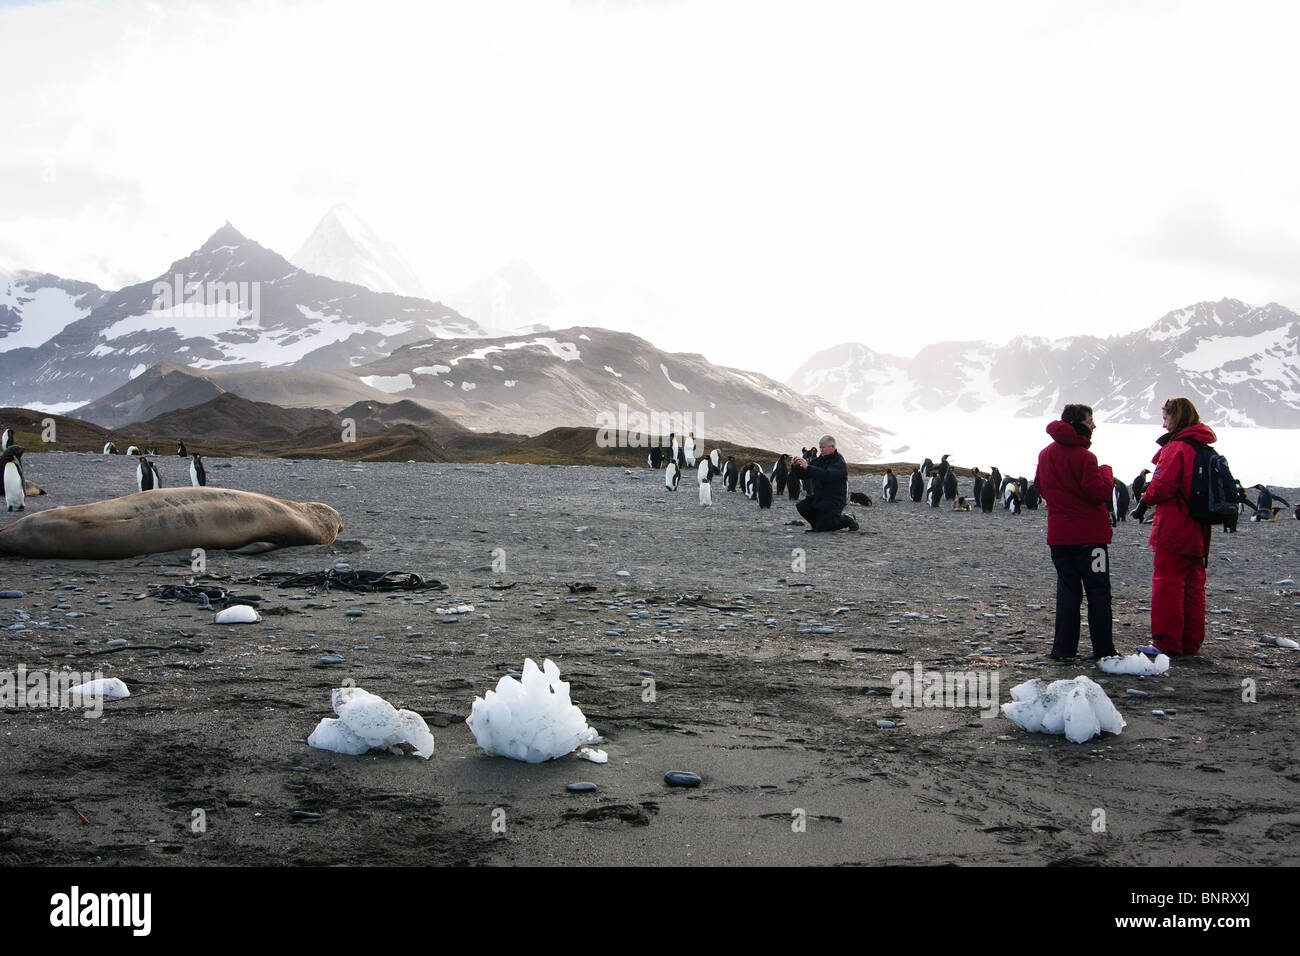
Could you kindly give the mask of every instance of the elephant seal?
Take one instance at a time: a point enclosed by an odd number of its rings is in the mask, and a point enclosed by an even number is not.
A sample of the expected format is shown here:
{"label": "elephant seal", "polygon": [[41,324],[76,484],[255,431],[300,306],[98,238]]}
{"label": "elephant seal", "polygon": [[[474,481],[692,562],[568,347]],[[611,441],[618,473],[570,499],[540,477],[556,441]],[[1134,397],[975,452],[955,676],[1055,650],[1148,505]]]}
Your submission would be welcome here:
{"label": "elephant seal", "polygon": [[110,500],[45,510],[22,518],[0,531],[0,554],[31,558],[115,559],[182,549],[204,548],[254,554],[279,548],[333,543],[343,525],[338,512],[324,503],[289,501],[251,492],[209,487],[180,487],[135,493]]}

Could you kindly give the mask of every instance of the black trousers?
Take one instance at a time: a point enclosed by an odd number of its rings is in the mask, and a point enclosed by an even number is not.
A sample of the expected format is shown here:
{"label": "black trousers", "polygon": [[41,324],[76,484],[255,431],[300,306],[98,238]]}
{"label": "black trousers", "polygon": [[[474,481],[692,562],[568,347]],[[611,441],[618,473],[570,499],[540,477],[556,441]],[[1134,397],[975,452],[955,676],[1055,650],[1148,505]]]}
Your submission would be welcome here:
{"label": "black trousers", "polygon": [[797,502],[796,508],[801,517],[812,525],[812,531],[833,531],[850,527],[849,519],[838,511],[816,510],[811,499],[806,498]]}
{"label": "black trousers", "polygon": [[1072,656],[1077,654],[1080,636],[1080,612],[1083,595],[1087,594],[1089,631],[1094,655],[1099,657],[1115,655],[1116,651],[1113,642],[1113,624],[1108,549],[1106,545],[1055,545],[1050,548],[1053,563],[1057,571],[1057,590],[1055,628],[1052,654],[1056,656]]}

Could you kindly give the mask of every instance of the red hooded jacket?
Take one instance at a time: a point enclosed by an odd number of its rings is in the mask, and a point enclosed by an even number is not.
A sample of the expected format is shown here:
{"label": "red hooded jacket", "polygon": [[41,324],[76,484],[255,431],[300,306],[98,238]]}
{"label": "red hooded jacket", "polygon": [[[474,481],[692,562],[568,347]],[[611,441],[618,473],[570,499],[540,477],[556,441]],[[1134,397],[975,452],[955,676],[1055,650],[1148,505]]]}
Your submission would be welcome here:
{"label": "red hooded jacket", "polygon": [[1099,466],[1095,455],[1089,450],[1091,439],[1078,433],[1073,426],[1057,419],[1045,428],[1054,442],[1040,452],[1035,481],[1048,506],[1047,545],[1092,545],[1109,544],[1112,539],[1112,529],[1107,506],[1114,489],[1112,468],[1108,465]]}
{"label": "red hooded jacket", "polygon": [[1142,496],[1142,501],[1149,505],[1157,505],[1149,542],[1151,551],[1207,558],[1209,549],[1209,528],[1192,517],[1188,510],[1192,479],[1192,469],[1196,451],[1193,445],[1179,439],[1188,438],[1204,444],[1213,444],[1218,438],[1208,426],[1200,423],[1180,429],[1177,439],[1161,438],[1162,446],[1153,459],[1156,468]]}

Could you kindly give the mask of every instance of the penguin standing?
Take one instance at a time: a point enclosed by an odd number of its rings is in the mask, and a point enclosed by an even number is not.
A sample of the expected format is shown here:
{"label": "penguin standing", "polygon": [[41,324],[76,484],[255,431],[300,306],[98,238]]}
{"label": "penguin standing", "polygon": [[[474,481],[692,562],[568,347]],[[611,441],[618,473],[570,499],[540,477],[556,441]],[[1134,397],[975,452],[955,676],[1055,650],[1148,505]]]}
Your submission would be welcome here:
{"label": "penguin standing", "polygon": [[675,434],[676,433],[670,433],[670,461],[677,461],[681,449],[679,440]]}
{"label": "penguin standing", "polygon": [[979,504],[982,513],[992,513],[997,489],[991,478],[982,481]]}
{"label": "penguin standing", "polygon": [[142,456],[138,458],[137,477],[137,489],[141,492],[149,490],[159,489],[163,487],[162,479],[156,467],[146,458]]}
{"label": "penguin standing", "polygon": [[665,473],[665,486],[667,490],[676,491],[680,480],[680,471],[675,461],[670,460]]}
{"label": "penguin standing", "polygon": [[760,469],[755,468],[756,482],[756,496],[760,509],[770,509],[773,501],[773,490],[771,482],[767,475],[763,474]]}
{"label": "penguin standing", "polygon": [[789,454],[782,454],[777,461],[772,470],[770,477],[771,482],[775,489],[775,494],[779,496],[785,494],[786,485],[789,475]]}
{"label": "penguin standing", "polygon": [[711,474],[719,474],[721,471],[721,457],[720,450],[715,448],[709,454],[708,458],[712,465]]}
{"label": "penguin standing", "polygon": [[1004,486],[1004,480],[997,466],[992,466],[990,478],[993,486],[995,495],[1000,495]]}
{"label": "penguin standing", "polygon": [[116,445],[110,441],[105,444],[103,448],[102,454],[107,455],[116,455],[118,452]]}
{"label": "penguin standing", "polygon": [[1037,510],[1038,506],[1042,499],[1036,481],[1030,483],[1025,493],[1024,507],[1030,510]]}
{"label": "penguin standing", "polygon": [[948,461],[949,455],[945,454],[941,456],[941,461],[935,465],[936,472],[937,470],[946,490],[947,484],[947,477],[950,471],[950,465]]}
{"label": "penguin standing", "polygon": [[[945,500],[952,501],[958,497],[958,481],[955,472],[950,468],[945,468],[945,472],[942,476],[943,490]],[[946,464],[946,455],[944,464]]]}
{"label": "penguin standing", "polygon": [[978,504],[981,499],[983,483],[986,481],[977,466],[972,469],[973,482],[972,501]]}
{"label": "penguin standing", "polygon": [[887,502],[893,503],[897,501],[898,485],[897,477],[893,474],[892,469],[887,468],[882,484],[883,494],[883,499]]}
{"label": "penguin standing", "polygon": [[185,444],[182,439],[178,441],[177,457],[188,457],[189,453],[187,451]]}
{"label": "penguin standing", "polygon": [[702,507],[708,507],[712,504],[711,495],[712,462],[706,459],[699,464],[697,471],[699,486],[699,502]]}
{"label": "penguin standing", "polygon": [[1136,476],[1131,485],[1132,495],[1132,501],[1139,501],[1141,498],[1147,483],[1147,475],[1150,474],[1150,469],[1144,468],[1138,476]]}
{"label": "penguin standing", "polygon": [[1129,489],[1121,479],[1113,479],[1114,487],[1110,504],[1112,528],[1116,526],[1121,521],[1127,521],[1130,499]]}
{"label": "penguin standing", "polygon": [[137,445],[129,445],[126,452],[127,456],[136,457],[140,456],[141,452]]}
{"label": "penguin standing", "polygon": [[742,470],[741,479],[741,485],[744,496],[748,499],[753,500],[756,492],[756,476],[759,471],[756,464],[751,462]]}
{"label": "penguin standing", "polygon": [[23,450],[20,446],[11,444],[6,446],[0,458],[0,482],[2,486],[8,512],[25,510],[25,482],[20,461]]}
{"label": "penguin standing", "polygon": [[6,450],[10,447],[14,445],[14,432],[12,428],[5,428],[0,435],[0,451]]}
{"label": "penguin standing", "polygon": [[922,501],[924,490],[924,481],[919,465],[913,472],[909,480],[909,493],[910,497],[913,502],[918,502]]}
{"label": "penguin standing", "polygon": [[797,501],[800,496],[802,488],[802,480],[798,474],[791,468],[787,476],[786,491],[789,500],[793,501]]}
{"label": "penguin standing", "polygon": [[938,508],[943,498],[943,489],[942,482],[937,471],[931,471],[927,489],[927,498],[932,508]]}
{"label": "penguin standing", "polygon": [[685,466],[694,468],[696,464],[696,446],[694,434],[690,433],[684,443],[684,450]]}
{"label": "penguin standing", "polygon": [[737,487],[738,475],[738,467],[733,456],[728,456],[727,460],[723,468],[723,479],[726,490],[730,492],[735,492]]}
{"label": "penguin standing", "polygon": [[1015,514],[1020,514],[1023,498],[1023,479],[1017,480],[1009,476],[1004,479],[1003,486],[1003,498],[1004,510],[1008,510]]}
{"label": "penguin standing", "polygon": [[191,484],[196,487],[206,486],[206,475],[204,467],[199,454],[196,453],[192,455],[190,466],[190,474]]}

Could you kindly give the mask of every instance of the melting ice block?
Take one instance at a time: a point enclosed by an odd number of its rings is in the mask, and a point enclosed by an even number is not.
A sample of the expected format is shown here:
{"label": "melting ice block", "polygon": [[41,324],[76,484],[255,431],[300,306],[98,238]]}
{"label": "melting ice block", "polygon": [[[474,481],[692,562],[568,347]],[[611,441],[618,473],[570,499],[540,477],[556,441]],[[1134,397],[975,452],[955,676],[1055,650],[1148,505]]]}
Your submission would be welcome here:
{"label": "melting ice block", "polygon": [[1104,731],[1118,735],[1127,724],[1102,688],[1086,676],[1080,676],[1072,680],[1057,680],[1048,685],[1042,679],[1034,679],[1011,688],[1012,701],[1002,705],[1003,714],[1027,731],[1064,735],[1073,742],[1082,743]]}
{"label": "melting ice block", "polygon": [[1096,664],[1104,673],[1113,674],[1152,676],[1162,674],[1170,669],[1170,658],[1164,654],[1160,654],[1153,660],[1143,653],[1136,653],[1127,657],[1122,658],[1118,656],[1103,658]]}
{"label": "melting ice block", "polygon": [[110,700],[123,699],[129,697],[130,693],[123,681],[117,678],[100,678],[68,688],[69,697],[84,698],[82,697],[99,698]]}
{"label": "melting ice block", "polygon": [[478,744],[487,754],[536,763],[566,755],[582,745],[599,742],[600,736],[587,723],[582,711],[571,703],[568,683],[560,680],[559,668],[547,659],[540,670],[532,659],[525,659],[521,680],[506,676],[501,678],[496,689],[473,701],[471,714],[466,720]]}
{"label": "melting ice block", "polygon": [[306,741],[311,747],[352,755],[361,755],[372,749],[386,749],[399,754],[411,751],[427,760],[434,753],[435,741],[423,718],[413,711],[396,709],[387,701],[360,688],[346,687],[332,690],[332,706],[338,718],[324,718]]}

